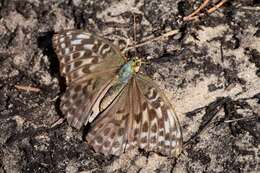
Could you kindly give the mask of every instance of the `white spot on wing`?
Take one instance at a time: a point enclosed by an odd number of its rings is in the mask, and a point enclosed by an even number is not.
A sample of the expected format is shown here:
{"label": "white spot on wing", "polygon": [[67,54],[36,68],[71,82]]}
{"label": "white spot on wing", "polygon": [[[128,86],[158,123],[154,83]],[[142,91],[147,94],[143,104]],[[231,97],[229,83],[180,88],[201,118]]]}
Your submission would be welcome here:
{"label": "white spot on wing", "polygon": [[166,146],[170,146],[171,142],[170,144],[170,141],[166,140],[165,143]]}
{"label": "white spot on wing", "polygon": [[108,48],[103,49],[101,53],[101,54],[105,54],[110,51],[110,47],[106,47]]}
{"label": "white spot on wing", "polygon": [[65,55],[69,54],[70,53],[70,49],[69,48],[65,48]]}
{"label": "white spot on wing", "polygon": [[[76,51],[78,52],[73,52],[70,56],[70,61],[73,61],[73,56],[79,52],[80,53],[78,57],[74,58],[76,59],[80,58],[84,55],[85,51]],[[87,59],[89,63],[87,63],[89,64],[91,62],[92,58],[90,61],[90,62],[89,61],[87,58],[86,61]],[[84,61],[85,61],[85,60],[84,60]]]}
{"label": "white spot on wing", "polygon": [[65,43],[62,43],[61,46],[61,48],[65,49],[64,48],[66,47]]}
{"label": "white spot on wing", "polygon": [[147,143],[140,143],[140,148],[145,148],[146,144]]}
{"label": "white spot on wing", "polygon": [[146,132],[141,132],[140,138],[144,138],[144,137],[148,136],[148,133]]}
{"label": "white spot on wing", "polygon": [[65,38],[63,37],[61,37],[59,41],[62,42],[64,42]]}
{"label": "white spot on wing", "polygon": [[161,108],[160,107],[156,109],[155,109],[158,119],[161,119],[163,115],[162,114]]}
{"label": "white spot on wing", "polygon": [[83,45],[84,49],[89,49],[90,51],[93,47],[93,44],[85,44]]}
{"label": "white spot on wing", "polygon": [[90,37],[90,35],[84,34],[79,34],[75,37],[77,38],[84,39],[89,39]]}
{"label": "white spot on wing", "polygon": [[178,129],[176,133],[176,138],[180,139],[181,137],[181,133]]}
{"label": "white spot on wing", "polygon": [[83,40],[79,39],[75,39],[77,40],[72,40],[71,43],[73,45],[77,45],[81,44],[81,41]]}
{"label": "white spot on wing", "polygon": [[159,142],[164,141],[164,136],[158,136],[158,140]]}
{"label": "white spot on wing", "polygon": [[[171,123],[170,125],[169,118],[167,122],[166,120],[164,123],[165,133],[170,133]],[[167,116],[167,115],[166,114],[166,116]]]}
{"label": "white spot on wing", "polygon": [[152,88],[149,90],[148,97],[149,98],[151,98],[153,95],[154,88]]}
{"label": "white spot on wing", "polygon": [[170,125],[171,128],[175,128],[175,122],[173,116],[174,116],[174,112],[169,109],[167,109],[168,118]]}
{"label": "white spot on wing", "polygon": [[172,140],[171,142],[171,146],[174,147],[176,146],[176,141]]}

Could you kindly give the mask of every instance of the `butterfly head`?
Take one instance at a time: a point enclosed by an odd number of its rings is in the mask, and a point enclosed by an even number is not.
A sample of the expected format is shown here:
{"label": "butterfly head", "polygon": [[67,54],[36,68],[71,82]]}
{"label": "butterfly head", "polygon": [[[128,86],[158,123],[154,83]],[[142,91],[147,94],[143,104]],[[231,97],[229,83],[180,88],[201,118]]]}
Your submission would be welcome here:
{"label": "butterfly head", "polygon": [[136,57],[134,57],[131,61],[131,66],[134,72],[137,73],[139,71],[142,64],[143,63],[140,58]]}

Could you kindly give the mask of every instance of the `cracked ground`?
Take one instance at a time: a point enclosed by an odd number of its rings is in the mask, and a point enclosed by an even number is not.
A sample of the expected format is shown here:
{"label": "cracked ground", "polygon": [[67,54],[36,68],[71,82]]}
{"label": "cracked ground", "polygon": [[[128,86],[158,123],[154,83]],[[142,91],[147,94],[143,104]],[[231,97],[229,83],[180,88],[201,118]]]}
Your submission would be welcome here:
{"label": "cracked ground", "polygon": [[[168,0],[161,1],[151,0],[117,0],[113,1],[73,0],[54,1],[22,0],[0,0],[0,143],[0,173],[41,172],[143,172],[228,172],[232,173],[243,172],[260,172],[260,39],[260,0],[246,0],[229,1],[214,13],[206,15],[195,21],[184,22],[179,19],[189,14],[202,2],[193,0],[182,1]],[[66,29],[83,29],[97,34],[111,40],[125,40],[125,47],[127,42],[133,45],[134,40],[138,43],[161,35],[169,31],[177,29],[178,34],[156,42],[151,42],[127,53],[129,57],[134,54],[142,58],[149,59],[150,63],[144,66],[145,73],[161,86],[174,106],[182,126],[185,145],[183,153],[177,158],[170,158],[151,153],[134,150],[123,154],[119,157],[102,155],[93,151],[83,140],[83,131],[72,128],[65,122],[52,127],[54,122],[60,119],[63,115],[59,108],[59,98],[64,92],[66,87],[59,73],[59,64],[51,44],[53,34]]]}

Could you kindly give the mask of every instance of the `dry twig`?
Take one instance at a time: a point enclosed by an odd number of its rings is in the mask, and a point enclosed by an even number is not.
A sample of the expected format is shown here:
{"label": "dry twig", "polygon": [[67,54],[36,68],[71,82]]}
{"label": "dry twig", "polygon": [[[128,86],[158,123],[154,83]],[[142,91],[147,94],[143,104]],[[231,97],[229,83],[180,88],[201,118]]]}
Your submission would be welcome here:
{"label": "dry twig", "polygon": [[38,88],[29,86],[19,85],[15,85],[15,88],[19,90],[23,90],[29,92],[38,92],[41,90]]}
{"label": "dry twig", "polygon": [[[205,14],[203,13],[198,13],[207,6],[209,2],[209,0],[204,0],[204,1],[194,12],[189,15],[184,17],[183,20],[185,21],[189,21],[198,19],[201,16]],[[222,0],[222,1],[218,3],[209,9],[207,11],[208,14],[212,13],[218,9],[225,3],[229,0]]]}

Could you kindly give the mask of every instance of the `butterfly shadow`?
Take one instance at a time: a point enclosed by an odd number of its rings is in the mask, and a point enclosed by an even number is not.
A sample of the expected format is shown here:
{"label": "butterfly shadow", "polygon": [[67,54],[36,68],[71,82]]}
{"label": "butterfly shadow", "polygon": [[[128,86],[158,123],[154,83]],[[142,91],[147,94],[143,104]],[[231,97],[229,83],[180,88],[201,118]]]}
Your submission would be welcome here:
{"label": "butterfly shadow", "polygon": [[[42,51],[43,55],[47,56],[50,63],[49,69],[48,70],[50,74],[58,79],[58,81],[60,89],[60,93],[64,93],[66,89],[66,83],[65,78],[60,75],[59,68],[59,61],[55,52],[53,48],[52,42],[52,38],[54,34],[53,30],[49,32],[40,32],[38,37],[37,40],[38,49],[39,47]],[[55,109],[58,114],[58,115],[62,115],[62,113],[60,109],[60,98],[59,96],[55,103]]]}

